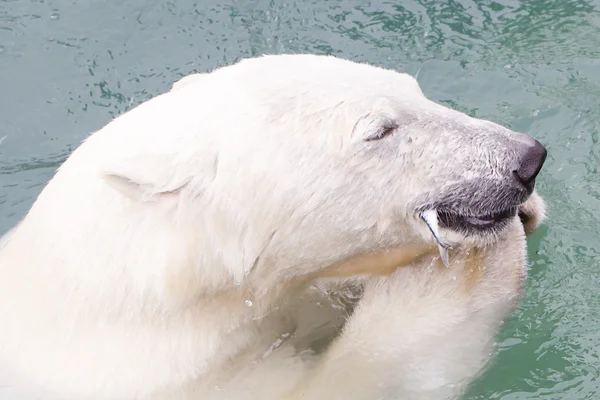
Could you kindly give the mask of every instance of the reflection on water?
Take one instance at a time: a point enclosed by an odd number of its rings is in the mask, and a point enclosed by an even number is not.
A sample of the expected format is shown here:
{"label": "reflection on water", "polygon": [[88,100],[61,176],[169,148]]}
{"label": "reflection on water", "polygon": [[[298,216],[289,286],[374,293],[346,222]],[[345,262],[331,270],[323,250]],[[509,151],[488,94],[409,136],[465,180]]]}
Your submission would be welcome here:
{"label": "reflection on water", "polygon": [[600,18],[597,1],[569,0],[434,1],[290,0],[251,1],[247,0],[168,1],[134,0],[130,2],[6,0],[0,2],[0,122],[0,165],[0,231],[5,231],[21,218],[58,165],[90,133],[120,113],[161,92],[181,76],[196,71],[205,71],[241,58],[266,53],[307,52],[342,56],[416,74],[428,97],[479,117],[488,118],[534,135],[548,147],[550,154],[538,187],[550,203],[550,221],[531,242],[531,277],[526,298],[499,338],[499,357],[471,390],[468,399],[598,399],[600,333],[599,256],[600,188],[597,170],[599,164],[600,78]]}

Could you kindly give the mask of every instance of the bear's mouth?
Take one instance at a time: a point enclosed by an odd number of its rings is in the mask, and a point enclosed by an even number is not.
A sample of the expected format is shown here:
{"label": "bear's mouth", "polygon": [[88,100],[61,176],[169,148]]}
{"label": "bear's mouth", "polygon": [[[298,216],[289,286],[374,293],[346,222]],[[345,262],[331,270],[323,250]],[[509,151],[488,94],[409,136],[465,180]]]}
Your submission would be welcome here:
{"label": "bear's mouth", "polygon": [[482,231],[492,229],[498,229],[516,215],[518,206],[512,206],[505,209],[485,214],[460,214],[455,212],[437,209],[438,218],[441,226],[446,228],[463,232]]}
{"label": "bear's mouth", "polygon": [[443,262],[448,266],[448,248],[461,246],[460,244],[441,239],[440,228],[444,228],[460,232],[464,234],[471,234],[474,232],[482,232],[497,231],[508,225],[509,221],[517,215],[518,206],[511,206],[504,209],[484,214],[464,214],[445,209],[428,209],[419,213],[420,217],[427,225],[438,245],[439,252]]}

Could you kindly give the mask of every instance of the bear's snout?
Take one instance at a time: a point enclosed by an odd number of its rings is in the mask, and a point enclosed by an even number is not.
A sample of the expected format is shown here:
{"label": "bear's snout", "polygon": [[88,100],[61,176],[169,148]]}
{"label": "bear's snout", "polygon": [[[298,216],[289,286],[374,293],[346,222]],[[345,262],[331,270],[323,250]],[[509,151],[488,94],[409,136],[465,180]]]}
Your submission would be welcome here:
{"label": "bear's snout", "polygon": [[528,145],[523,148],[519,166],[512,172],[519,183],[523,185],[530,195],[533,191],[535,183],[535,179],[539,173],[546,159],[547,151],[543,145],[532,137],[532,144]]}

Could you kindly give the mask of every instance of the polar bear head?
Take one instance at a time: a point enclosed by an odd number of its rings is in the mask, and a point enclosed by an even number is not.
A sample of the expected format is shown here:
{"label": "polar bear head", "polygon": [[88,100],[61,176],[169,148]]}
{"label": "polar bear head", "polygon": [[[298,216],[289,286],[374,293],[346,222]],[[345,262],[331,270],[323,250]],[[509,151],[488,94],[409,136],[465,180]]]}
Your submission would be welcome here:
{"label": "polar bear head", "polygon": [[[246,103],[261,104],[261,120],[267,124],[256,137],[270,133],[250,154],[258,154],[272,162],[285,153],[284,165],[261,170],[261,176],[279,175],[296,165],[296,170],[274,186],[286,185],[290,192],[294,185],[299,189],[293,197],[300,202],[287,211],[311,228],[306,235],[294,230],[288,234],[301,234],[293,242],[297,246],[306,240],[314,244],[331,243],[330,234],[344,244],[367,244],[363,250],[389,247],[403,241],[415,240],[415,235],[430,239],[432,235],[444,247],[449,244],[441,236],[451,238],[458,243],[483,244],[492,242],[502,235],[518,213],[527,233],[535,230],[545,215],[545,203],[534,190],[535,180],[546,158],[546,149],[532,137],[512,131],[492,122],[474,118],[432,102],[424,96],[415,79],[408,75],[331,57],[295,56],[272,56],[246,60],[235,66],[218,71],[222,76],[243,81],[236,85],[248,96]],[[196,83],[196,91],[207,81],[207,75],[197,74],[183,79],[174,86],[176,90]],[[292,147],[282,153],[270,144],[285,142]],[[303,253],[321,254],[305,242]],[[336,232],[317,227],[324,221]],[[304,165],[313,172],[303,177]],[[294,227],[296,222],[290,218],[289,224]],[[263,164],[252,161],[244,165]]]}
{"label": "polar bear head", "polygon": [[76,245],[104,275],[109,272],[101,265],[119,263],[119,277],[147,275],[159,286],[167,273],[186,281],[201,281],[201,290],[217,291],[233,283],[260,282],[265,290],[277,281],[305,276],[347,259],[389,250],[408,243],[481,245],[495,241],[517,217],[519,208],[531,231],[543,216],[543,201],[533,192],[535,179],[547,155],[544,147],[531,137],[436,104],[425,97],[416,80],[406,74],[328,56],[282,55],[253,58],[207,73],[185,78],[171,91],[146,102],[119,117],[94,134],[72,154],[42,194],[28,219],[46,204],[45,217],[52,239],[48,252],[71,253]]}

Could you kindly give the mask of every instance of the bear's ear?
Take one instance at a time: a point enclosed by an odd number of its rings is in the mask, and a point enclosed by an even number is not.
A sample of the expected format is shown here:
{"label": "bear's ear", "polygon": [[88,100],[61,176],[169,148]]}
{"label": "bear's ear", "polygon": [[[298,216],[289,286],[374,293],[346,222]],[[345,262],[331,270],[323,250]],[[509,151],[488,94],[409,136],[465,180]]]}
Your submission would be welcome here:
{"label": "bear's ear", "polygon": [[166,191],[158,191],[150,185],[134,181],[127,177],[114,174],[105,174],[103,177],[104,181],[112,188],[131,200],[144,202],[155,201],[164,196],[174,196],[178,195],[183,186],[181,187]]}
{"label": "bear's ear", "polygon": [[126,197],[134,201],[147,202],[156,201],[166,196],[177,196],[185,185],[171,189],[164,188],[161,190],[153,186],[153,185],[133,180],[128,177],[115,174],[104,174],[103,178],[106,184]]}
{"label": "bear's ear", "polygon": [[128,160],[110,168],[105,168],[102,173],[102,179],[109,186],[124,196],[134,201],[151,202],[156,201],[167,196],[176,196],[192,179],[190,175],[174,167],[172,163],[161,162],[161,157],[152,157],[149,159],[138,157],[132,160]]}

